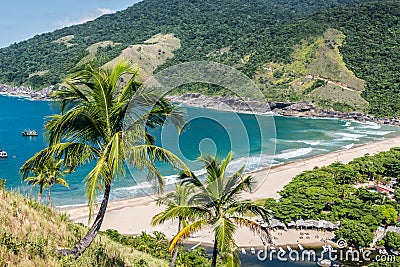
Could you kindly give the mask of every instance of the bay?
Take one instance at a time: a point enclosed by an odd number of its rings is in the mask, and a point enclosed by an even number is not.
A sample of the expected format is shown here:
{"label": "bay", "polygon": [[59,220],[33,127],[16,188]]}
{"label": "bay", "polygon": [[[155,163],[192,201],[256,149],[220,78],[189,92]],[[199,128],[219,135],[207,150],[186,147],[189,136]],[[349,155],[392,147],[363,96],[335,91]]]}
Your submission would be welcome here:
{"label": "bay", "polygon": [[[247,171],[253,170],[300,159],[345,149],[373,141],[400,135],[400,128],[393,126],[332,119],[317,119],[245,114],[190,107],[183,107],[187,115],[186,124],[180,136],[172,126],[166,126],[152,133],[157,137],[157,144],[172,151],[185,161],[191,168],[201,174],[201,164],[195,160],[203,153],[224,157],[229,151],[233,151],[235,159],[232,165],[233,170],[245,165]],[[7,151],[9,158],[0,160],[0,178],[7,179],[6,187],[34,197],[38,192],[21,180],[18,170],[25,161],[46,146],[44,131],[44,125],[47,116],[58,113],[58,103],[49,101],[32,101],[28,99],[0,96],[0,149]],[[81,205],[85,203],[84,178],[93,165],[87,164],[66,177],[70,187],[69,189],[56,185],[52,190],[52,204],[59,206]],[[118,177],[114,183],[111,200],[129,198],[146,194],[151,192],[151,185],[146,180],[146,173],[130,168],[125,177]],[[157,164],[169,185],[173,184],[177,171],[164,164]],[[25,129],[37,129],[39,137],[23,137],[20,132]]]}

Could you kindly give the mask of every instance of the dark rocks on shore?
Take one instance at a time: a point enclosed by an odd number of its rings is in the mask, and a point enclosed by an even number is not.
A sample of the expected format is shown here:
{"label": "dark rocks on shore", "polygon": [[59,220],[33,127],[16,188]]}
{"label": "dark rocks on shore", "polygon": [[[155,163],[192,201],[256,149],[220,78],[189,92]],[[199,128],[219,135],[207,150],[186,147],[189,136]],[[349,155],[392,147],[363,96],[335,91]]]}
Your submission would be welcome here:
{"label": "dark rocks on shore", "polygon": [[[229,111],[249,113],[256,113],[263,114],[272,112],[279,115],[287,116],[308,117],[331,118],[335,118],[347,120],[354,120],[362,122],[372,122],[380,124],[388,124],[400,126],[400,119],[396,118],[384,118],[378,119],[372,116],[357,112],[344,112],[322,109],[315,107],[308,103],[304,102],[274,102],[252,101],[247,101],[235,96],[236,97],[220,96],[205,96],[199,93],[189,93],[179,96],[167,96],[172,101],[183,103],[191,106]],[[39,91],[36,91],[31,88],[22,87],[13,87],[4,84],[0,84],[0,93],[12,96],[31,97],[29,98],[40,100],[50,99],[50,96],[55,86],[50,86]]]}
{"label": "dark rocks on shore", "polygon": [[53,90],[54,86],[50,86],[42,89],[43,90],[37,91],[36,91],[29,87],[22,87],[24,86],[17,87],[13,87],[8,85],[2,84],[0,84],[0,93],[12,96],[28,97],[34,99],[42,99],[42,100],[51,98],[50,97],[50,95]]}
{"label": "dark rocks on shore", "polygon": [[273,102],[251,101],[246,101],[238,97],[205,96],[198,93],[189,93],[179,96],[173,96],[169,97],[170,100],[186,104],[192,106],[222,110],[239,112],[266,113],[272,112],[279,115],[287,116],[308,117],[331,118],[335,118],[347,120],[354,120],[362,122],[372,122],[380,124],[390,124],[400,126],[400,119],[396,118],[386,118],[378,119],[372,116],[357,112],[343,112],[323,109],[315,107],[308,103],[304,102]]}

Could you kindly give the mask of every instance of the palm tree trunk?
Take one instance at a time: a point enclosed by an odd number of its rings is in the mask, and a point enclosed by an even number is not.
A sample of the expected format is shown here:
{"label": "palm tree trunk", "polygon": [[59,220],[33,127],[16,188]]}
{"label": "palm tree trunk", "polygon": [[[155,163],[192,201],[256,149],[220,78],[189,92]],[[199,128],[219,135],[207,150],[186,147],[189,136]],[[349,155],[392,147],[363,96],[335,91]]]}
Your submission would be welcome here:
{"label": "palm tree trunk", "polygon": [[96,236],[101,227],[104,218],[108,203],[110,192],[111,185],[106,184],[103,199],[98,213],[93,224],[86,235],[71,249],[63,249],[58,251],[59,256],[65,256],[72,255],[76,259],[88,248]]}
{"label": "palm tree trunk", "polygon": [[41,203],[43,190],[43,184],[40,184],[40,187],[38,195],[38,203]]}
{"label": "palm tree trunk", "polygon": [[51,189],[50,188],[52,187],[49,187],[48,192],[47,206],[50,206],[50,201],[51,193]]}
{"label": "palm tree trunk", "polygon": [[217,239],[215,236],[213,251],[211,266],[212,267],[216,267],[217,256],[218,252],[217,247]]}
{"label": "palm tree trunk", "polygon": [[[171,262],[169,265],[169,267],[174,267],[177,257],[179,248],[179,243],[175,248],[174,250],[174,254]],[[181,228],[181,219],[179,219],[178,228],[178,233],[180,232]]]}

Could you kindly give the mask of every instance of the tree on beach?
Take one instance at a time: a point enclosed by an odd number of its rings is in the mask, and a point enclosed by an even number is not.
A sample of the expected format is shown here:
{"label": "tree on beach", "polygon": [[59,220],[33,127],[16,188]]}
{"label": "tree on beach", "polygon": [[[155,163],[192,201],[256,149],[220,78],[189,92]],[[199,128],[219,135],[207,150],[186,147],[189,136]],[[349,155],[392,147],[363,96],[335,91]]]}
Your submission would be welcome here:
{"label": "tree on beach", "polygon": [[181,240],[200,230],[206,226],[211,226],[214,236],[214,243],[211,267],[216,267],[218,251],[231,266],[239,266],[239,261],[234,242],[234,234],[237,230],[237,226],[246,227],[258,234],[266,241],[270,241],[270,236],[268,228],[262,226],[249,218],[253,216],[258,216],[268,223],[268,212],[262,207],[247,200],[239,200],[240,195],[245,191],[251,191],[253,184],[253,177],[249,176],[243,177],[243,167],[234,174],[230,176],[225,175],[229,162],[233,159],[230,152],[225,159],[221,161],[205,155],[199,159],[204,162],[207,172],[206,179],[202,181],[192,173],[187,172],[182,175],[183,183],[195,186],[195,193],[191,200],[190,205],[168,206],[164,212],[158,214],[153,218],[152,223],[157,224],[179,217],[189,217],[190,223],[181,229],[177,235],[173,238],[170,244],[169,251],[172,252]]}
{"label": "tree on beach", "polygon": [[[103,197],[97,214],[87,234],[71,249],[64,249],[59,251],[60,255],[73,255],[76,259],[88,248],[96,236],[101,226],[108,204],[112,183],[116,177],[123,177],[125,173],[125,162],[141,170],[148,169],[148,177],[159,190],[163,190],[164,180],[154,164],[155,161],[165,162],[182,169],[186,166],[173,153],[154,145],[154,139],[145,129],[152,128],[162,125],[172,114],[176,118],[171,120],[179,130],[183,115],[175,112],[172,104],[164,98],[142,92],[140,83],[137,79],[137,70],[131,62],[122,61],[110,68],[94,67],[90,65],[66,79],[54,96],[61,100],[61,114],[52,115],[45,125],[49,141],[49,146],[36,154],[23,165],[22,172],[41,165],[48,158],[54,155],[58,158],[63,159],[66,165],[70,166],[72,171],[77,167],[86,163],[95,161],[95,165],[84,180],[89,209],[89,218],[91,218],[98,194],[103,193]],[[130,101],[135,95],[137,102],[151,109],[138,113],[138,117],[132,118],[126,116],[130,111]]]}
{"label": "tree on beach", "polygon": [[[191,205],[193,193],[194,193],[193,186],[189,185],[185,185],[175,184],[175,191],[170,192],[164,196],[157,198],[157,204],[159,205],[163,204],[169,207],[173,207],[186,206]],[[188,218],[181,215],[172,219],[178,219],[178,233],[180,232],[182,227],[186,227]],[[169,266],[172,267],[174,266],[177,258],[178,252],[178,246],[176,246],[174,250],[174,254],[171,262]],[[153,217],[152,221],[157,223],[158,217],[162,217],[165,215],[166,211],[160,213]]]}

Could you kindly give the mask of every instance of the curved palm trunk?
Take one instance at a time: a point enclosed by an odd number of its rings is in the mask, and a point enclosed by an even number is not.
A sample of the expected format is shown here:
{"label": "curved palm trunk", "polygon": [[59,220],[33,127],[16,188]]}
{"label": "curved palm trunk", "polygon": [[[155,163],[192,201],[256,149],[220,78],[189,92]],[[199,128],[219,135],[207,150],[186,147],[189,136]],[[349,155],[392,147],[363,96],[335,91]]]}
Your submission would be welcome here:
{"label": "curved palm trunk", "polygon": [[[177,257],[179,248],[179,244],[175,247],[174,252],[174,253],[171,263],[170,262],[169,267],[171,267],[175,266],[175,264]],[[180,232],[181,228],[181,219],[179,219],[178,228],[178,233]]]}
{"label": "curved palm trunk", "polygon": [[212,267],[216,267],[217,256],[218,252],[217,247],[217,239],[215,236],[213,251],[211,266]]}
{"label": "curved palm trunk", "polygon": [[86,235],[76,244],[74,246],[72,249],[63,249],[58,251],[59,255],[61,256],[65,256],[72,255],[75,259],[79,257],[90,245],[96,236],[98,232],[100,229],[102,222],[104,218],[108,203],[110,192],[111,185],[106,185],[104,194],[102,202],[98,213],[93,224]]}

